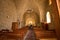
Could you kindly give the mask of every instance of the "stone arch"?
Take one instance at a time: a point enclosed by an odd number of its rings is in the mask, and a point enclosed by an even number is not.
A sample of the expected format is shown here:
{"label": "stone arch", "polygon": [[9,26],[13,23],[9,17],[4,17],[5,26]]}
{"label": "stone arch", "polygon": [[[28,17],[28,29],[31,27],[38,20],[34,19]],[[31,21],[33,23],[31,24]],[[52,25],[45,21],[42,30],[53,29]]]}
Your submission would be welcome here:
{"label": "stone arch", "polygon": [[23,17],[23,21],[25,26],[29,25],[29,21],[32,21],[32,25],[37,26],[38,26],[38,25],[40,22],[40,17],[38,13],[32,10],[28,10],[24,13]]}

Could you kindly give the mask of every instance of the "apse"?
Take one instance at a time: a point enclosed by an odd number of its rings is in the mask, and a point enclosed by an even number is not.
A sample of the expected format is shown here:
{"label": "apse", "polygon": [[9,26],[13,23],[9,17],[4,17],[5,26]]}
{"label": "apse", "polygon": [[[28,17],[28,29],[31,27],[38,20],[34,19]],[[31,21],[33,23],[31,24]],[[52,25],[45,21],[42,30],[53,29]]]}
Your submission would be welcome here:
{"label": "apse", "polygon": [[38,13],[36,13],[36,12],[31,10],[28,10],[24,13],[23,18],[25,27],[26,26],[33,25],[34,26],[38,26],[39,22],[40,24],[40,19]]}
{"label": "apse", "polygon": [[32,18],[27,18],[26,20],[26,24],[24,25],[35,25],[33,26],[37,25],[34,23],[36,23],[34,18],[30,17]]}

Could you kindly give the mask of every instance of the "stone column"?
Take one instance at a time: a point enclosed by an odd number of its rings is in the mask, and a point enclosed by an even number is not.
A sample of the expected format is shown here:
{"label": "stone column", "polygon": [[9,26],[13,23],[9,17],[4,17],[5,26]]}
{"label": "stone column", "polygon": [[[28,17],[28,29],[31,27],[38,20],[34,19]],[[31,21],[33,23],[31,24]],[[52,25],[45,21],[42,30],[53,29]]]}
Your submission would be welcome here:
{"label": "stone column", "polygon": [[52,0],[51,8],[52,12],[52,13],[54,17],[53,22],[54,20],[54,25],[57,36],[58,40],[60,40],[60,28],[59,17],[59,13],[58,12],[56,0]]}

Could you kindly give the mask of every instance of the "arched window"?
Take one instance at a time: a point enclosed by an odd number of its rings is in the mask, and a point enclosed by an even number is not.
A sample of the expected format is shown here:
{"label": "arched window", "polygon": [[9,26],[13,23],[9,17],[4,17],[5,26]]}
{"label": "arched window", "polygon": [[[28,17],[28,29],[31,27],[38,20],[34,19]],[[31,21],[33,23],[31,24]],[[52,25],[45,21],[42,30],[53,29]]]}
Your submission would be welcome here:
{"label": "arched window", "polygon": [[52,0],[49,0],[49,5],[53,4],[52,3]]}
{"label": "arched window", "polygon": [[46,15],[46,17],[47,23],[51,23],[51,18],[49,10]]}

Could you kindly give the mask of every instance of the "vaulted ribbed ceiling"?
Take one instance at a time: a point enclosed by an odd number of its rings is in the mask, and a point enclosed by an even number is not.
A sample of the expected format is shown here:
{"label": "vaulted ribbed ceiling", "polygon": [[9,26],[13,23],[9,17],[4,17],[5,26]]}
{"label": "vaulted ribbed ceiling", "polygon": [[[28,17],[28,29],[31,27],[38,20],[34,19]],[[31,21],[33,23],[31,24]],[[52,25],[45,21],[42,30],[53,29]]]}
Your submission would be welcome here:
{"label": "vaulted ribbed ceiling", "polygon": [[16,7],[18,11],[21,9],[25,8],[26,9],[33,8],[35,11],[35,8],[37,12],[39,9],[45,9],[46,8],[48,4],[48,0],[14,0],[15,2]]}
{"label": "vaulted ribbed ceiling", "polygon": [[44,17],[41,16],[45,16],[46,11],[48,6],[48,0],[14,0],[14,1],[17,11],[18,14],[16,15],[20,15],[21,18],[22,16],[26,11],[27,10],[32,9],[39,14],[41,18],[39,19],[44,20]]}

